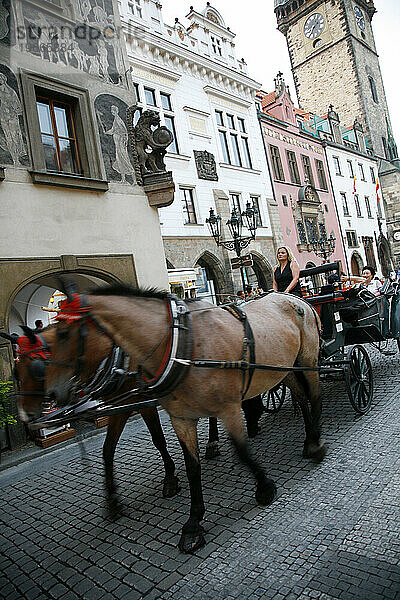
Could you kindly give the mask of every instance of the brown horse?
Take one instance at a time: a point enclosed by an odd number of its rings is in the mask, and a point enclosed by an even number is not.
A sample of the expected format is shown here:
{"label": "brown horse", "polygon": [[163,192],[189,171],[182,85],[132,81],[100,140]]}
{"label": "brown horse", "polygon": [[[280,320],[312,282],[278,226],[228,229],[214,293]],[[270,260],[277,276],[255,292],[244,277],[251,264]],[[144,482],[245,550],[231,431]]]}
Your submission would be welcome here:
{"label": "brown horse", "polygon": [[[96,368],[93,350],[103,337],[109,337],[130,355],[137,371],[157,374],[164,360],[171,323],[166,307],[167,293],[154,290],[138,290],[123,286],[112,286],[92,291],[85,299],[87,306],[85,313],[77,313],[72,321],[59,324],[52,346],[53,357],[46,375],[46,392],[60,403],[68,401],[78,372],[82,381],[90,377]],[[284,379],[303,414],[306,434],[303,456],[321,460],[324,455],[324,445],[320,438],[319,424],[321,409],[317,364],[319,351],[319,325],[318,318],[312,308],[302,300],[288,294],[273,293],[246,305],[246,313],[254,335],[257,364],[306,367],[304,371],[266,371],[256,370],[244,397],[251,398],[272,388]],[[237,370],[191,368],[169,395],[159,400],[168,413],[183,450],[191,497],[191,507],[189,519],[183,527],[179,547],[183,552],[192,552],[205,543],[201,524],[204,514],[197,434],[197,422],[200,417],[212,416],[221,419],[236,449],[240,459],[253,474],[256,480],[256,500],[263,505],[269,504],[275,498],[276,488],[257,462],[250,456],[245,438],[241,406],[244,385],[242,372]],[[203,301],[193,301],[188,306],[192,317],[196,359],[236,361],[243,355],[243,324],[227,311]],[[81,330],[84,322],[86,329],[85,342],[82,346]]]}
{"label": "brown horse", "polygon": [[[20,419],[29,425],[29,422],[42,416],[44,396],[44,384],[46,365],[50,357],[50,351],[54,343],[56,339],[56,326],[51,326],[40,333],[40,337],[27,327],[22,327],[32,348],[42,347],[48,345],[49,351],[41,352],[34,349],[20,353],[15,365],[14,372],[19,387],[18,406]],[[109,516],[114,519],[120,514],[121,510],[118,499],[113,465],[115,450],[123,430],[131,413],[113,415],[109,417],[106,436],[103,447],[103,459],[105,475],[106,502]],[[162,494],[164,498],[172,497],[178,493],[179,489],[178,479],[175,474],[175,465],[168,451],[157,408],[141,408],[140,413],[150,433],[154,445],[160,453],[163,461],[165,472]],[[94,364],[99,364],[110,354],[112,343],[109,337],[101,336],[97,344],[92,347],[91,358]],[[118,393],[129,390],[129,384],[125,383]]]}

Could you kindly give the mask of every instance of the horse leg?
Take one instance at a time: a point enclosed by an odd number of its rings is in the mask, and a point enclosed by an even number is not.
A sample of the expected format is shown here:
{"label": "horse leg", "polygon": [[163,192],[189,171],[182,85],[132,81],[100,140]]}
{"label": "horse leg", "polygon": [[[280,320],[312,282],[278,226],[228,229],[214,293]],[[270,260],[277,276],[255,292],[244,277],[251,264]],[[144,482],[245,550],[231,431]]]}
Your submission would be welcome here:
{"label": "horse leg", "polygon": [[156,408],[148,408],[141,411],[141,415],[151,435],[153,443],[160,453],[164,464],[165,472],[165,476],[163,482],[163,490],[162,494],[164,498],[174,497],[180,490],[178,479],[175,474],[175,465],[167,449],[166,441],[160,421],[158,412]]}
{"label": "horse leg", "polygon": [[242,408],[244,413],[247,429],[248,437],[253,438],[260,432],[260,428],[258,422],[260,418],[264,411],[264,407],[262,401],[261,395],[242,401]]}
{"label": "horse leg", "polygon": [[201,476],[201,469],[199,459],[199,453],[197,431],[197,420],[184,419],[171,416],[171,422],[177,435],[183,451],[190,492],[191,503],[189,520],[183,526],[180,540],[178,544],[179,549],[185,553],[192,553],[205,545],[204,530],[200,523],[203,518],[205,510],[202,491]]}
{"label": "horse leg", "polygon": [[103,461],[105,472],[105,478],[106,500],[108,516],[113,520],[117,519],[123,513],[120,505],[117,493],[117,489],[114,478],[113,462],[116,447],[121,434],[130,415],[129,414],[113,415],[109,419],[106,438],[103,447]]}
{"label": "horse leg", "polygon": [[234,406],[232,411],[222,417],[223,422],[229,436],[235,448],[241,462],[250,470],[257,482],[256,492],[255,496],[258,503],[262,505],[268,505],[274,500],[276,493],[276,487],[273,481],[267,477],[262,468],[251,456],[248,448],[248,444],[244,434],[244,426],[242,413],[239,406]]}
{"label": "horse leg", "polygon": [[217,421],[216,417],[209,417],[209,436],[206,448],[205,457],[207,459],[211,459],[216,457],[220,455],[219,447],[218,443],[219,441],[219,437]]}
{"label": "horse leg", "polygon": [[287,382],[292,394],[293,400],[299,405],[303,415],[306,437],[304,442],[303,453],[303,458],[311,458],[317,462],[321,462],[326,454],[325,443],[320,438],[321,434],[320,430],[321,400],[319,389],[319,374],[310,372],[297,372],[287,377]]}

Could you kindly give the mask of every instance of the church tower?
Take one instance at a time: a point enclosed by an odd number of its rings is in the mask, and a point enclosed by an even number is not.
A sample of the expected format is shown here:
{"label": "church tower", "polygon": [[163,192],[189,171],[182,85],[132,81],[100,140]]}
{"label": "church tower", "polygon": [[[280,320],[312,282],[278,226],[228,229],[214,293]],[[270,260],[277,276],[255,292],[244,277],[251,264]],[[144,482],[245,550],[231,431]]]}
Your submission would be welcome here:
{"label": "church tower", "polygon": [[397,159],[397,150],[391,135],[390,120],[372,27],[372,18],[376,11],[373,0],[274,0],[274,8],[279,29],[286,37],[298,99],[302,109],[319,114],[327,113],[330,103],[334,106],[344,126],[352,126],[356,119],[361,123],[370,145],[376,155],[391,160]]}

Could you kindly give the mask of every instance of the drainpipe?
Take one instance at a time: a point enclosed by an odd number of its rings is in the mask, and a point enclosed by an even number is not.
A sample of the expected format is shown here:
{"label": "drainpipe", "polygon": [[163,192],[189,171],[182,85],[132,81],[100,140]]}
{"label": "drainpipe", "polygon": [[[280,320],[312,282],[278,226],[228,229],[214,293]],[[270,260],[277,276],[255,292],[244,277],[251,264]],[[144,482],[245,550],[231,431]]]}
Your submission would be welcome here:
{"label": "drainpipe", "polygon": [[[273,197],[273,198],[277,205],[277,208],[280,225],[282,226],[280,221],[279,212],[278,202],[276,197],[271,170],[268,158],[268,154],[262,128],[261,118],[262,112],[257,108],[257,115],[259,123],[262,141],[266,158],[267,167],[270,179]],[[276,235],[274,235],[275,231],[274,230],[272,221],[269,209],[268,208],[268,212],[271,220],[272,238],[275,255],[278,247],[276,243]]]}
{"label": "drainpipe", "polygon": [[326,141],[322,141],[322,146],[323,146],[328,170],[328,174],[332,192],[337,220],[342,241],[347,270],[348,275],[351,275],[351,271],[350,271],[344,238],[340,219],[339,214],[335,193],[331,176],[328,158],[326,150],[327,145]]}

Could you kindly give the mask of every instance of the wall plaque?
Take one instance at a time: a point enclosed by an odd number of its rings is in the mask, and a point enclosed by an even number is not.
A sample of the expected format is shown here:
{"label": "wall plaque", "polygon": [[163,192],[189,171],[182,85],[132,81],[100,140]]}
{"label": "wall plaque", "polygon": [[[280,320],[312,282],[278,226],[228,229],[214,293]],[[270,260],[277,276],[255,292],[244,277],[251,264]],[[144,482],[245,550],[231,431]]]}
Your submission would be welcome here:
{"label": "wall plaque", "polygon": [[195,149],[194,154],[198,176],[201,179],[209,180],[214,181],[218,181],[218,177],[217,172],[215,159],[213,155],[207,151],[196,151]]}

